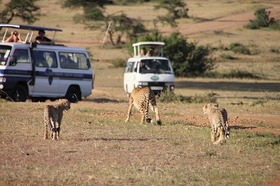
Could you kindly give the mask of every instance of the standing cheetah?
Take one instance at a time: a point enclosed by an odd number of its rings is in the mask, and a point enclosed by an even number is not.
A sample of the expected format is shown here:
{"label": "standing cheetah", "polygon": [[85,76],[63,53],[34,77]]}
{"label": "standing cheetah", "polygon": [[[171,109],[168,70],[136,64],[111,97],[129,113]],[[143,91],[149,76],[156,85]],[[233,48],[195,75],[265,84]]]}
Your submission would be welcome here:
{"label": "standing cheetah", "polygon": [[154,93],[149,87],[145,87],[143,88],[134,88],[130,96],[129,102],[129,106],[127,114],[127,117],[125,122],[128,122],[130,118],[131,112],[133,105],[138,109],[141,114],[141,124],[143,124],[144,120],[148,123],[150,123],[152,122],[151,118],[148,117],[149,109],[149,105],[151,108],[155,113],[156,117],[156,121],[158,125],[161,125],[161,121],[159,116],[159,112],[156,103],[156,98]]}
{"label": "standing cheetah", "polygon": [[225,143],[227,138],[229,138],[229,128],[228,124],[227,113],[226,109],[222,108],[218,108],[218,105],[216,104],[207,104],[203,106],[203,113],[209,116],[208,117],[208,118],[211,125],[211,140],[213,143],[214,144],[221,144]]}
{"label": "standing cheetah", "polygon": [[47,139],[48,137],[48,127],[51,132],[50,133],[50,137],[54,140],[58,140],[59,138],[61,123],[63,115],[63,111],[65,110],[69,110],[70,108],[70,102],[66,99],[61,99],[51,104],[46,104],[44,110],[44,123],[45,127],[44,134],[44,139]]}

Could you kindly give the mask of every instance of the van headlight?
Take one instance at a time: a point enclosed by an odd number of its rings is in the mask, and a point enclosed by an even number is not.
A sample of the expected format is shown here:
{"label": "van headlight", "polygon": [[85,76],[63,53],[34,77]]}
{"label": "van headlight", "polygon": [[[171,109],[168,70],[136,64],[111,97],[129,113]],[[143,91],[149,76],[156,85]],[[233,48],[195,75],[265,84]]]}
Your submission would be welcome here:
{"label": "van headlight", "polygon": [[138,86],[148,86],[148,82],[138,82]]}
{"label": "van headlight", "polygon": [[166,91],[167,90],[174,91],[175,87],[176,86],[172,83],[166,83],[165,86]]}
{"label": "van headlight", "polygon": [[0,82],[5,83],[6,82],[6,78],[4,77],[0,77]]}
{"label": "van headlight", "polygon": [[143,87],[147,87],[148,86],[148,82],[138,82],[138,86],[136,87],[142,88]]}

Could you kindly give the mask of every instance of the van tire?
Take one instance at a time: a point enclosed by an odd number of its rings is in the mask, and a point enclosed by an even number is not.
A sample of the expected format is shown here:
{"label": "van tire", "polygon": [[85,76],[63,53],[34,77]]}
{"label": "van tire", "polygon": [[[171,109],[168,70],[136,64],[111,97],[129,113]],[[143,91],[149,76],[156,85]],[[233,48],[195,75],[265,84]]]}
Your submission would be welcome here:
{"label": "van tire", "polygon": [[76,87],[69,87],[69,88],[66,94],[65,98],[67,99],[72,103],[77,103],[80,99],[81,101],[81,94],[80,90]]}
{"label": "van tire", "polygon": [[15,89],[11,96],[11,99],[16,102],[24,102],[26,101],[28,97],[28,93],[26,88],[22,85],[18,84]]}

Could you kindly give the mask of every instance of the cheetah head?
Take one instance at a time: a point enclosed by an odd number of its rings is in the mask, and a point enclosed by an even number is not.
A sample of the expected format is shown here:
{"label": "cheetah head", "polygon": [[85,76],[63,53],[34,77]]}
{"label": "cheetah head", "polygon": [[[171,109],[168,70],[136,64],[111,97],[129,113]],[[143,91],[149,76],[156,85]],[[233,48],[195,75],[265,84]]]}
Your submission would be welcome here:
{"label": "cheetah head", "polygon": [[71,105],[70,101],[69,101],[66,99],[60,99],[59,102],[60,100],[61,108],[63,108],[63,110],[68,110],[72,107],[69,105]]}

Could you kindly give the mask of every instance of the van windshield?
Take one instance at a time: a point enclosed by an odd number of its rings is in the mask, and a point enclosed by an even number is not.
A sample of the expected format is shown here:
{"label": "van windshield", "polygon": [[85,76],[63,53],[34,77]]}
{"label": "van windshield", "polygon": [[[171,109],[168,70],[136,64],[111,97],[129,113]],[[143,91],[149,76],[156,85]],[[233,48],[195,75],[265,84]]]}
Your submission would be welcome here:
{"label": "van windshield", "polygon": [[158,59],[143,59],[145,60],[141,60],[139,66],[139,72],[142,73],[147,73],[164,74],[170,74],[172,73],[170,65],[168,60]]}
{"label": "van windshield", "polygon": [[4,45],[0,46],[0,64],[1,66],[5,66],[7,63],[8,58],[10,54],[11,48],[11,46],[2,46]]}

